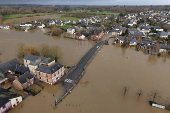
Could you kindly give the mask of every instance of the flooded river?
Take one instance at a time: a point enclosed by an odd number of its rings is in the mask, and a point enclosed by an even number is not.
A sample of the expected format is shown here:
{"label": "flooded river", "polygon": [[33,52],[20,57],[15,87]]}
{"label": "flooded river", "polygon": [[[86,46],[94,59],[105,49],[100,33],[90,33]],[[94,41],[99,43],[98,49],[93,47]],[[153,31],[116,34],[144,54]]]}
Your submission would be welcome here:
{"label": "flooded river", "polygon": [[[52,106],[50,105],[54,103],[55,96],[52,95],[56,93],[60,86],[53,86],[43,83],[45,87],[43,91],[34,97],[32,96],[27,97],[24,101],[15,108],[8,113],[168,113],[168,111],[157,108],[152,107],[147,103],[150,99],[148,96],[151,90],[159,90],[161,98],[155,102],[165,105],[167,102],[167,98],[170,98],[169,81],[170,77],[169,73],[170,59],[167,57],[159,57],[147,55],[142,52],[133,50],[134,48],[123,49],[116,45],[111,45],[114,39],[110,39],[110,45],[104,45],[89,64],[86,69],[86,71],[82,78],[80,82],[88,79],[89,83],[85,85],[79,83],[75,89],[57,106],[55,111]],[[9,32],[5,31],[0,31],[0,47],[0,51],[4,54],[0,57],[5,61],[16,57],[15,51],[16,49],[17,43],[21,42],[32,45],[39,45],[44,42],[50,45],[58,45],[62,49],[63,53],[63,59],[60,61],[64,64],[69,65],[75,64],[87,51],[90,48],[95,44],[91,42],[80,41],[64,38],[53,38],[49,36],[43,35],[42,31],[37,30],[33,33],[28,33],[12,31]],[[139,89],[143,90],[144,94],[138,99],[136,94]],[[125,96],[123,94],[123,86],[128,86],[129,90]]]}

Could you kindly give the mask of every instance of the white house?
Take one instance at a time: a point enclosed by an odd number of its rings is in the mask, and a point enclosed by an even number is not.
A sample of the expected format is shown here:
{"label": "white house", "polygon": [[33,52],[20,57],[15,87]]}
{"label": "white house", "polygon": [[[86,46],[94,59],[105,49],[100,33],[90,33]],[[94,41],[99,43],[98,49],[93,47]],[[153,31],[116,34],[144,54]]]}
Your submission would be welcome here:
{"label": "white house", "polygon": [[22,95],[17,94],[6,89],[0,87],[0,97],[8,99],[11,101],[12,108],[13,108],[19,104],[22,100]]}
{"label": "white house", "polygon": [[70,26],[67,30],[67,33],[70,34],[74,34],[75,33],[75,29],[71,27]]}
{"label": "white house", "polygon": [[29,22],[25,23],[21,23],[20,26],[21,27],[31,27],[33,25]]}
{"label": "white house", "polygon": [[82,34],[79,38],[79,39],[84,40],[85,38],[84,34],[83,36]]}
{"label": "white house", "polygon": [[47,23],[50,25],[55,25],[55,21],[52,20]]}
{"label": "white house", "polygon": [[0,25],[0,29],[10,29],[10,26],[8,25]]}
{"label": "white house", "polygon": [[130,41],[129,46],[133,46],[137,45],[137,41],[138,40],[134,39]]}
{"label": "white house", "polygon": [[163,31],[163,28],[157,27],[155,27],[155,30],[160,32]]}
{"label": "white house", "polygon": [[168,38],[169,34],[167,32],[161,31],[162,32],[158,32],[157,35],[158,37],[163,38]]}
{"label": "white house", "polygon": [[162,44],[160,46],[159,52],[166,53],[167,52],[167,48],[170,48],[170,45]]}
{"label": "white house", "polygon": [[46,26],[42,23],[43,24],[38,25],[37,28],[42,29]]}

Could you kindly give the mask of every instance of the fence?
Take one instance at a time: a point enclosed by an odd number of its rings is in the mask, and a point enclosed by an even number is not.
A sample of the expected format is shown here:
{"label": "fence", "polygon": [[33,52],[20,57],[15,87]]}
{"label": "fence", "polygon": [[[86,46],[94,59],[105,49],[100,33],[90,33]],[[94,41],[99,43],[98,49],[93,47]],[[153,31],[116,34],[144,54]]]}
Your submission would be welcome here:
{"label": "fence", "polygon": [[23,100],[31,93],[29,92],[24,96],[22,97],[22,101]]}

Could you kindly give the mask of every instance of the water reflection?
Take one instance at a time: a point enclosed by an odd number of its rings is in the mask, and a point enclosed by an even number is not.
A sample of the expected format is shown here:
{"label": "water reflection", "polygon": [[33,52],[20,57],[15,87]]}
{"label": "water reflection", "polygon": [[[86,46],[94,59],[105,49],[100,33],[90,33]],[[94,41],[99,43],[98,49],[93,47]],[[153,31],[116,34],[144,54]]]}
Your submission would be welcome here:
{"label": "water reflection", "polygon": [[150,64],[155,65],[157,62],[159,57],[152,55],[148,55],[148,60],[146,61]]}

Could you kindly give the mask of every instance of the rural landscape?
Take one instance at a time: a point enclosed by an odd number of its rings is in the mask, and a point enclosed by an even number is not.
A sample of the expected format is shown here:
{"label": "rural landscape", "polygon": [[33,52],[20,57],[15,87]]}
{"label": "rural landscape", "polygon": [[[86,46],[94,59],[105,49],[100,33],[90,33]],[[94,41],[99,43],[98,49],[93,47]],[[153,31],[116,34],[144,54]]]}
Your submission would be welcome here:
{"label": "rural landscape", "polygon": [[[134,5],[126,5],[126,1],[120,5],[114,5],[110,4],[106,5],[102,4],[101,0],[92,2],[88,1],[80,5],[75,5],[79,1],[71,2],[64,0],[60,3],[70,3],[70,5],[57,5],[49,1],[50,5],[45,4],[44,0],[38,0],[40,3],[33,1],[27,3],[14,0],[16,3],[3,1],[0,4],[0,113],[40,113],[93,113],[121,113],[125,112],[132,113],[166,113],[170,112],[170,91],[168,87],[169,83],[170,49],[170,5],[165,4],[149,5],[153,3],[145,5],[140,4]],[[99,2],[101,5],[94,4]]]}

